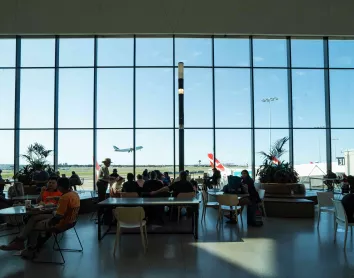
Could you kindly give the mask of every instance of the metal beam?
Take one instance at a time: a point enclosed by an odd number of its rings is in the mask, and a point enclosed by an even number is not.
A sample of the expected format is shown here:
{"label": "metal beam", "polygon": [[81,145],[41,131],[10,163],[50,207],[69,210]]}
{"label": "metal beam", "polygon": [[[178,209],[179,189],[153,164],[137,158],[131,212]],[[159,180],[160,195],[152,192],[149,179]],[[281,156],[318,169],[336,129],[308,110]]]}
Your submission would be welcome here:
{"label": "metal beam", "polygon": [[[136,148],[136,35],[134,35],[133,50],[133,149],[135,150]],[[136,152],[137,151],[133,151],[133,170],[134,178],[136,175]]]}
{"label": "metal beam", "polygon": [[97,36],[95,36],[94,41],[94,70],[93,91],[93,172],[94,190],[96,190],[96,171],[97,151],[97,61],[98,43]]}
{"label": "metal beam", "polygon": [[253,49],[253,38],[251,35],[249,38],[249,49],[250,69],[250,92],[251,112],[251,155],[252,173],[252,177],[254,180],[256,175],[255,170],[255,125],[254,104],[254,76]]}
{"label": "metal beam", "polygon": [[216,165],[216,162],[215,164],[217,154],[216,153],[216,132],[215,127],[216,123],[215,114],[216,109],[215,108],[215,58],[214,49],[215,51],[214,42],[214,37],[213,35],[211,39],[212,41],[212,45],[211,43],[212,51],[212,89],[213,107],[213,161],[213,165]]}
{"label": "metal beam", "polygon": [[16,63],[15,76],[15,112],[14,119],[15,127],[14,125],[15,130],[14,139],[14,173],[18,172],[20,168],[20,159],[19,161],[20,155],[20,111],[20,99],[21,93],[20,95],[21,87],[21,68],[20,70],[21,64],[21,40],[20,36],[16,36],[16,58],[15,65]]}
{"label": "metal beam", "polygon": [[173,102],[173,177],[175,180],[176,176],[175,174],[176,170],[176,149],[175,151],[176,145],[176,133],[175,128],[176,130],[175,117],[176,110],[175,91],[175,68],[175,35],[173,35],[173,57],[172,61],[173,65],[173,86],[172,90]]}
{"label": "metal beam", "polygon": [[331,125],[330,104],[330,87],[329,66],[329,52],[328,37],[325,37],[323,41],[324,55],[324,74],[325,106],[325,110],[326,132],[326,154],[327,170],[332,170],[332,154]]}
{"label": "metal beam", "polygon": [[288,70],[287,68],[288,89],[288,116],[289,136],[289,161],[291,165],[294,165],[294,153],[293,146],[294,148],[293,133],[293,106],[292,77],[292,69],[291,42],[291,38],[289,37],[288,36],[286,41],[287,47],[287,64]]}
{"label": "metal beam", "polygon": [[54,147],[53,145],[54,160],[53,162],[55,171],[56,170],[58,170],[58,155],[59,151],[58,142],[58,136],[59,110],[59,53],[60,41],[59,36],[55,36],[55,60],[54,81]]}

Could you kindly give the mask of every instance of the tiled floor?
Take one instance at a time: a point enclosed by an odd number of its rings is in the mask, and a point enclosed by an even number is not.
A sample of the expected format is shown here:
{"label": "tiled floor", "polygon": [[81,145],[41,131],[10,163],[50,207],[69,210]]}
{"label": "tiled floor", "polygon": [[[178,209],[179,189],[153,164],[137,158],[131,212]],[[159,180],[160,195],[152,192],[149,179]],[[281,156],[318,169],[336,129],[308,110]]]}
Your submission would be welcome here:
{"label": "tiled floor", "polygon": [[[113,254],[114,235],[107,235],[101,243],[97,241],[97,227],[94,223],[87,220],[89,216],[81,218],[77,229],[84,247],[84,253],[64,253],[67,261],[66,266],[40,265],[25,261],[13,254],[0,251],[0,277],[14,278],[19,277],[75,277],[94,278],[98,277],[147,278],[173,278],[211,277],[222,278],[226,277],[249,278],[264,277],[269,278],[276,277],[283,278],[292,277],[347,278],[354,277],[354,240],[349,233],[347,251],[343,252],[344,231],[339,229],[337,243],[333,243],[333,216],[324,214],[318,231],[314,220],[298,219],[278,219],[272,218],[266,219],[263,228],[250,228],[225,224],[218,232],[215,226],[216,215],[214,209],[208,209],[206,224],[199,227],[200,239],[196,242],[191,235],[149,235],[149,251],[144,256],[139,235],[123,235],[121,250],[114,259]],[[63,242],[70,242],[70,247],[75,247],[76,240],[70,232],[63,237]],[[8,239],[1,237],[0,244],[5,243]]]}

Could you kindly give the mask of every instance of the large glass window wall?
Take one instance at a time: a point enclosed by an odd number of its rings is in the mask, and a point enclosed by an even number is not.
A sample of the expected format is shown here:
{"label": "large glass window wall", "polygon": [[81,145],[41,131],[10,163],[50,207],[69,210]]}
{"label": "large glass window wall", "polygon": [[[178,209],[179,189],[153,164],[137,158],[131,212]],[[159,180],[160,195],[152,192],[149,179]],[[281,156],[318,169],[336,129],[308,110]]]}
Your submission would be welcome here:
{"label": "large glass window wall", "polygon": [[354,146],[350,136],[354,133],[353,111],[354,99],[354,40],[342,40],[331,38],[207,37],[179,37],[175,36],[155,37],[108,37],[102,36],[73,38],[57,36],[53,37],[0,37],[0,95],[2,104],[0,110],[0,168],[7,179],[27,163],[22,156],[30,145],[36,142],[53,151],[47,162],[67,177],[74,170],[84,179],[83,189],[92,189],[96,178],[96,165],[106,158],[112,158],[111,172],[115,167],[123,177],[128,173],[140,174],[144,169],[168,171],[173,177],[178,171],[178,122],[177,67],[179,61],[185,63],[185,167],[197,177],[210,172],[212,163],[220,163],[231,172],[238,174],[243,169],[248,169],[254,177],[263,160],[260,152],[267,152],[279,138],[288,137],[285,154],[278,159],[294,164],[304,182],[310,175],[323,175],[328,169],[353,175],[346,162]]}

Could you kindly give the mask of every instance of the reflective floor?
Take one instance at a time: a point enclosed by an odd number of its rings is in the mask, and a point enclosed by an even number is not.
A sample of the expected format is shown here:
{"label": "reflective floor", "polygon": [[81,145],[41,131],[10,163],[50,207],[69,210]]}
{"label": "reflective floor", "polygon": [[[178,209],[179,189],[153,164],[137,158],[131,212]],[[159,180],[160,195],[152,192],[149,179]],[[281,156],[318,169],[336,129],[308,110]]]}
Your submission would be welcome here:
{"label": "reflective floor", "polygon": [[[65,253],[66,265],[62,266],[37,264],[25,261],[11,253],[0,251],[0,277],[14,278],[19,277],[80,277],[89,278],[93,277],[154,278],[224,277],[250,278],[263,277],[269,278],[274,277],[284,278],[291,277],[347,278],[354,277],[354,238],[349,233],[346,253],[343,251],[344,229],[339,229],[337,234],[338,238],[337,242],[333,243],[333,216],[326,213],[322,215],[319,231],[313,220],[303,219],[277,219],[273,218],[265,219],[263,228],[250,228],[226,224],[219,230],[216,229],[216,213],[214,209],[208,209],[206,224],[199,226],[200,241],[195,242],[192,235],[160,235],[156,234],[148,235],[149,245],[148,252],[144,255],[139,234],[122,235],[122,243],[120,251],[113,258],[114,235],[107,235],[101,243],[97,241],[97,226],[88,220],[90,215],[82,216],[77,229],[84,247],[84,253]],[[76,240],[73,233],[68,232],[62,240],[63,244],[70,242],[70,248],[76,248]],[[52,253],[48,249],[41,255],[49,258]],[[6,243],[8,238],[0,236],[0,244]]]}

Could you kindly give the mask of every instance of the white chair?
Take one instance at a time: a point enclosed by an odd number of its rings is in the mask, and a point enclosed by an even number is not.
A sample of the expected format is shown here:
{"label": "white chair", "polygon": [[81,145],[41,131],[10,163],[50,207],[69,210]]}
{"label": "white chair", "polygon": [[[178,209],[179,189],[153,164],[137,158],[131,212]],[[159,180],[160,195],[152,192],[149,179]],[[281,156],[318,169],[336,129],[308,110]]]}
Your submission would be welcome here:
{"label": "white chair", "polygon": [[115,218],[117,219],[117,229],[113,255],[115,255],[117,246],[120,239],[121,228],[131,229],[134,228],[140,228],[141,237],[142,243],[144,249],[144,253],[146,252],[148,243],[147,234],[146,220],[144,220],[145,216],[145,210],[141,207],[119,207],[113,210]]}
{"label": "white chair", "polygon": [[238,206],[239,202],[238,196],[235,194],[222,194],[224,195],[219,195],[217,196],[217,200],[219,204],[218,215],[217,224],[217,228],[221,221],[222,224],[223,222],[223,218],[225,210],[226,211],[230,213],[235,213],[236,215],[236,220],[237,218],[239,213],[237,212],[240,212],[240,216],[242,225],[243,225],[242,212],[242,207]]}
{"label": "white chair", "polygon": [[334,214],[335,211],[334,208],[332,200],[334,197],[334,196],[333,192],[317,192],[318,210],[318,220],[317,227],[319,227],[321,212],[329,212]]}
{"label": "white chair", "polygon": [[[176,198],[178,199],[179,198],[194,198],[195,196],[195,192],[189,192],[185,193],[179,193]],[[180,220],[180,214],[182,207],[183,206],[178,206],[178,224]]]}
{"label": "white chair", "polygon": [[344,251],[346,247],[347,236],[348,230],[348,226],[350,226],[351,228],[351,232],[352,234],[353,230],[352,228],[354,225],[354,223],[348,223],[348,219],[346,213],[342,204],[340,200],[336,200],[332,199],[334,205],[335,211],[335,217],[334,236],[334,243],[336,240],[336,236],[338,225],[339,224],[344,225],[345,227],[345,232],[344,247]]}
{"label": "white chair", "polygon": [[204,190],[202,190],[202,194],[203,206],[202,216],[201,221],[205,220],[206,210],[208,207],[217,208],[218,208],[219,204],[218,202],[209,202],[208,199],[208,193]]}
{"label": "white chair", "polygon": [[265,217],[267,217],[265,208],[264,204],[265,190],[266,189],[260,189],[256,190],[258,191],[259,198],[261,199],[261,204],[263,212]]}

